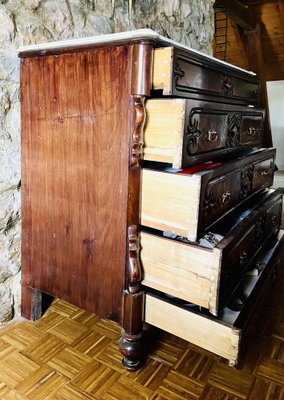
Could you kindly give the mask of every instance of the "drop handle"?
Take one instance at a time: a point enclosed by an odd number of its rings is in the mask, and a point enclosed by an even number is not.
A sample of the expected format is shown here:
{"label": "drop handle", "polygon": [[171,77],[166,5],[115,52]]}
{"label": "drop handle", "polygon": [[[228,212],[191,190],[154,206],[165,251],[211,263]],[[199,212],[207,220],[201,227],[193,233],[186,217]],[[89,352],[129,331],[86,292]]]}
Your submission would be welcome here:
{"label": "drop handle", "polygon": [[262,170],[260,173],[261,176],[266,176],[272,173],[272,169],[270,168],[267,170]]}
{"label": "drop handle", "polygon": [[228,204],[231,199],[232,196],[230,192],[228,191],[224,193],[223,193],[221,197],[221,205],[224,206]]}
{"label": "drop handle", "polygon": [[247,134],[250,136],[254,136],[252,137],[256,136],[257,132],[257,130],[253,127],[249,127],[248,130]]}
{"label": "drop handle", "polygon": [[219,135],[218,135],[217,131],[213,130],[208,130],[208,132],[206,134],[206,140],[209,142],[214,142],[218,139]]}
{"label": "drop handle", "polygon": [[241,255],[239,256],[239,260],[241,265],[245,263],[247,261],[248,257],[248,255],[246,251],[243,251]]}
{"label": "drop handle", "polygon": [[278,219],[276,215],[272,215],[271,218],[271,224],[274,226],[276,223]]}

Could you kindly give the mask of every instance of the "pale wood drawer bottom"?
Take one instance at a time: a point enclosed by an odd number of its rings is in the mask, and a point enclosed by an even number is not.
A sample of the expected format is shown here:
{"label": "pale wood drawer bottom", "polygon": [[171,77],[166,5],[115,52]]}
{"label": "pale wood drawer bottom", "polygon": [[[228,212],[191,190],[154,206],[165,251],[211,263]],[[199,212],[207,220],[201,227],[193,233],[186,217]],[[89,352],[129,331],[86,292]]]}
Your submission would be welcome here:
{"label": "pale wood drawer bottom", "polygon": [[227,359],[231,366],[235,366],[239,360],[242,340],[242,336],[248,325],[256,305],[261,296],[264,288],[269,284],[270,276],[276,265],[283,265],[282,251],[284,240],[284,231],[280,231],[277,242],[268,250],[260,255],[258,261],[262,263],[266,266],[258,276],[254,275],[246,277],[247,294],[248,298],[241,312],[231,311],[226,307],[222,316],[216,318],[186,309],[153,294],[147,292],[145,303],[145,322],[155,326],[177,336]]}

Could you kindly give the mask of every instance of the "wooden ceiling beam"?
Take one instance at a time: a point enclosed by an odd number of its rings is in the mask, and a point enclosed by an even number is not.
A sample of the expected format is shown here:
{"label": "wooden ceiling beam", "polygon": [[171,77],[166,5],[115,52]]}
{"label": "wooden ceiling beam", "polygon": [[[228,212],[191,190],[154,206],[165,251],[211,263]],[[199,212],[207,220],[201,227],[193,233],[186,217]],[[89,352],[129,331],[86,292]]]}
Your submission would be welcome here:
{"label": "wooden ceiling beam", "polygon": [[214,4],[215,9],[226,9],[228,13],[229,18],[244,29],[247,30],[251,30],[255,29],[257,22],[253,15],[251,13],[248,7],[243,4],[238,0],[216,0],[215,5]]}
{"label": "wooden ceiling beam", "polygon": [[259,23],[254,30],[245,31],[246,51],[248,57],[250,70],[256,72],[260,81],[260,103],[263,108],[266,109],[266,113],[264,130],[263,145],[265,147],[272,147],[272,139],[270,121],[268,109],[268,101],[266,85],[265,68],[263,52],[262,39],[261,28]]}

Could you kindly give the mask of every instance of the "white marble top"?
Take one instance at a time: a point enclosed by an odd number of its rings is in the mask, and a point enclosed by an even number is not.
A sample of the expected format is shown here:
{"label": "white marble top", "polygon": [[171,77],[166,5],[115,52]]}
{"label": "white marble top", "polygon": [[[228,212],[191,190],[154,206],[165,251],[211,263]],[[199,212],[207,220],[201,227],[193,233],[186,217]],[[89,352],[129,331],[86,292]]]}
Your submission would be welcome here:
{"label": "white marble top", "polygon": [[143,40],[156,40],[160,45],[167,46],[175,46],[175,47],[193,52],[220,64],[225,65],[240,71],[248,73],[252,75],[256,75],[254,72],[248,71],[211,56],[167,38],[150,29],[141,29],[137,30],[110,34],[93,36],[84,38],[63,40],[59,41],[38,44],[25,46],[21,46],[18,50],[18,53],[26,53],[41,52],[42,55],[46,51],[61,49],[76,48],[84,47],[94,45],[128,41]]}

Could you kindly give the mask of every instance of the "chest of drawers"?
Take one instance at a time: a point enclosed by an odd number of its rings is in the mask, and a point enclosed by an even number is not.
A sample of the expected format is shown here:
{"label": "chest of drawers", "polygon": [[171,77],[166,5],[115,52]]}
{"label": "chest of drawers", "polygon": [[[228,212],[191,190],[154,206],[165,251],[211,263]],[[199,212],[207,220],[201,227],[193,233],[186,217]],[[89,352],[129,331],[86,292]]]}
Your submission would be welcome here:
{"label": "chest of drawers", "polygon": [[[275,149],[261,149],[264,111],[258,108],[258,81],[254,75],[168,40],[147,29],[133,32],[31,46],[21,48],[22,184],[22,315],[35,320],[41,315],[43,293],[56,296],[122,325],[121,349],[125,367],[132,371],[140,366],[143,326],[144,321],[170,331],[223,356],[235,365],[239,356],[240,341],[234,338],[235,332],[243,332],[259,296],[277,264],[281,264],[282,234],[278,235],[281,212],[281,194],[266,189],[273,183]],[[231,315],[228,311],[233,295],[254,265],[258,265],[258,275],[250,280],[247,291],[248,298],[239,314]],[[199,330],[212,330],[212,344],[204,338],[198,342]],[[198,328],[192,336],[187,334],[192,324]],[[221,338],[224,333],[227,339],[223,346]]]}

